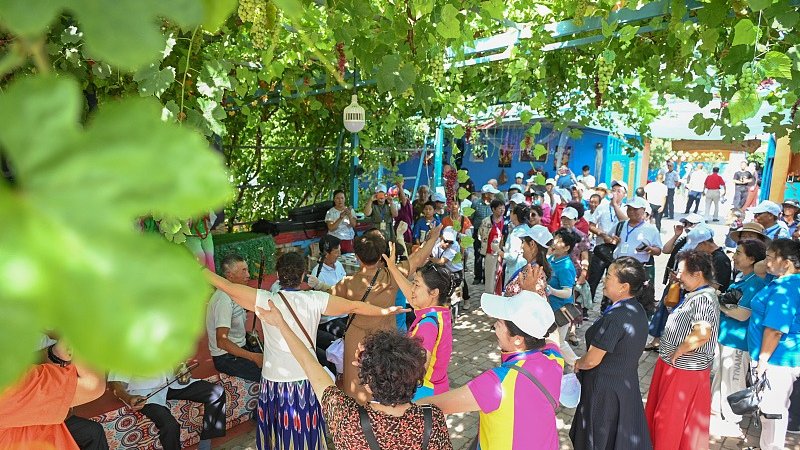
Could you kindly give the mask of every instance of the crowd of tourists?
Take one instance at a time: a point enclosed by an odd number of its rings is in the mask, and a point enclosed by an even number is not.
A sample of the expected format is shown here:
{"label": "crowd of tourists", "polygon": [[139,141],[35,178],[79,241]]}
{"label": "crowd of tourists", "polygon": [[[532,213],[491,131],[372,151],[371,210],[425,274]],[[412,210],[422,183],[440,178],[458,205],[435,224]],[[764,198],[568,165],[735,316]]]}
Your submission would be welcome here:
{"label": "crowd of tourists", "polygon": [[[341,190],[334,193],[334,206],[326,216],[329,233],[319,241],[317,263],[310,268],[305,257],[292,251],[279,256],[276,265],[278,281],[270,290],[250,288],[250,265],[237,254],[224,255],[217,273],[204,269],[208,281],[217,289],[208,303],[206,323],[210,353],[216,370],[259,383],[256,436],[258,449],[323,449],[331,439],[337,449],[452,449],[446,415],[473,411],[479,414],[479,428],[468,431],[475,449],[561,448],[556,418],[567,376],[575,373],[581,390],[568,435],[575,449],[708,449],[710,431],[737,436],[742,417],[734,413],[726,397],[766,378],[760,404],[760,449],[783,449],[786,433],[800,430],[800,389],[793,388],[800,375],[800,250],[795,201],[748,203],[757,175],[744,166],[734,177],[735,195],[730,231],[721,237],[709,223],[719,219],[718,205],[711,216],[710,208],[728,197],[715,167],[708,176],[698,164],[688,177],[680,177],[671,162],[651,182],[631,190],[623,180],[597,183],[586,166],[577,177],[565,165],[541,186],[521,173],[504,193],[492,179],[461,205],[424,186],[414,196],[402,186],[377,186],[363,211],[374,227],[361,234],[355,233],[356,215]],[[101,443],[87,444],[77,428],[52,417],[102,394],[105,384],[126,405],[154,421],[163,448],[179,448],[180,431],[165,404],[168,399],[183,399],[205,404],[200,448],[211,448],[211,439],[225,434],[225,391],[218,385],[195,379],[171,380],[177,373],[142,380],[127,374],[95,375],[58,344],[47,344],[47,361],[0,398],[0,444],[25,442],[32,422],[15,413],[24,405],[36,414],[47,408],[36,402],[54,399],[60,406],[41,413],[57,431],[37,429],[31,433],[53,439],[57,448],[108,448]],[[470,308],[466,258],[472,258],[473,288],[484,285],[479,308],[495,320],[492,330],[503,357],[500,364],[461,386],[451,386],[448,373],[454,349],[453,324],[458,314]],[[645,407],[640,390],[639,361],[646,350],[658,352]],[[675,191],[686,188],[687,212],[669,231],[662,229],[663,219],[675,219]],[[263,323],[263,341],[245,331],[246,311],[254,311]],[[338,257],[352,251],[360,268],[348,276]],[[656,256],[669,254],[662,280],[656,280]],[[690,211],[705,195],[705,217]],[[29,394],[37,383],[46,385],[37,397]],[[587,326],[582,344],[575,331]]]}

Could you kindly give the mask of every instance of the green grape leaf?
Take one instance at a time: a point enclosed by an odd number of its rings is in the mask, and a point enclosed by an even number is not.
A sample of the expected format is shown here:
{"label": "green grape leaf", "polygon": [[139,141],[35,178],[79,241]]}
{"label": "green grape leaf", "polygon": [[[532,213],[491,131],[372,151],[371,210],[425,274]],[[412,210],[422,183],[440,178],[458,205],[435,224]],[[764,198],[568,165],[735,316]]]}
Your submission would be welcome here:
{"label": "green grape leaf", "polygon": [[463,201],[464,199],[468,198],[471,194],[470,192],[462,187],[459,187],[458,196],[459,200]]}
{"label": "green grape leaf", "polygon": [[702,113],[696,113],[690,121],[688,125],[699,135],[705,134],[713,127],[714,123],[714,119],[709,118],[705,118]]}
{"label": "green grape leaf", "polygon": [[474,245],[474,238],[470,236],[463,236],[460,241],[460,244],[462,248],[468,248]]}
{"label": "green grape leaf", "polygon": [[142,97],[154,96],[159,98],[169,87],[175,80],[175,69],[169,66],[160,70],[157,65],[152,64],[141,69],[134,74],[133,79],[137,82],[139,93]]}
{"label": "green grape leaf", "polygon": [[216,100],[221,102],[224,91],[232,88],[228,73],[232,67],[230,63],[217,60],[212,60],[205,64],[202,69],[200,74],[197,79],[197,91],[202,95]]}
{"label": "green grape leaf", "polygon": [[460,221],[453,223],[452,227],[454,231],[459,232],[461,231],[461,225]]}
{"label": "green grape leaf", "polygon": [[753,24],[751,20],[745,18],[738,21],[734,27],[734,38],[731,46],[744,45],[748,46],[753,45],[758,41],[759,31],[757,26]]}
{"label": "green grape leaf", "polygon": [[389,91],[395,89],[397,80],[400,76],[400,65],[402,61],[401,56],[392,54],[390,55],[384,55],[381,61],[381,64],[377,72],[376,77],[379,92],[384,93]]}
{"label": "green grape leaf", "polygon": [[[0,300],[5,315],[14,314],[14,323],[3,329],[16,339],[0,342],[0,354],[18,356],[19,350],[8,348],[12,344],[30,352],[30,332],[53,328],[75,346],[75,353],[99,368],[151,373],[166,368],[192,351],[202,327],[203,307],[209,293],[190,253],[157,237],[141,236],[130,227],[131,219],[151,211],[169,211],[176,215],[193,216],[217,207],[229,198],[230,190],[221,157],[210,150],[198,134],[160,120],[161,108],[154,99],[142,99],[105,103],[84,127],[79,126],[83,107],[80,86],[65,76],[18,77],[0,96],[0,108],[5,118],[0,124],[0,142],[16,174],[13,189],[0,180],[0,210],[3,216],[16,218],[0,228],[0,246],[5,252],[0,261]],[[3,367],[0,384],[20,374],[21,363]]]}
{"label": "green grape leaf", "polygon": [[790,147],[792,151],[793,154],[796,154],[800,153],[800,130],[795,130],[790,136]]}
{"label": "green grape leaf", "polygon": [[225,111],[216,100],[207,98],[200,98],[196,101],[200,107],[203,114],[203,118],[208,126],[209,130],[213,133],[223,137],[226,133],[226,128],[221,122],[226,116]]}
{"label": "green grape leaf", "polygon": [[213,33],[217,31],[234,11],[237,5],[237,0],[201,0],[204,8],[203,28]]}
{"label": "green grape leaf", "polygon": [[540,121],[536,121],[531,127],[527,129],[525,133],[527,136],[534,137],[539,134],[541,130],[542,124]]}
{"label": "green grape leaf", "polygon": [[533,113],[531,111],[525,110],[520,113],[520,120],[521,124],[525,125],[528,124],[533,117]]}
{"label": "green grape leaf", "polygon": [[697,10],[697,15],[700,21],[711,28],[717,28],[724,22],[728,15],[730,6],[729,6],[728,2],[711,1],[709,2],[703,3],[703,7]]}
{"label": "green grape leaf", "polygon": [[609,62],[613,62],[615,60],[616,56],[616,52],[610,49],[605,49],[601,54],[601,55],[605,60]]}
{"label": "green grape leaf", "polygon": [[465,130],[463,126],[459,124],[458,124],[453,128],[452,133],[454,138],[457,139],[461,139],[465,134]]}
{"label": "green grape leaf", "polygon": [[730,115],[730,121],[733,126],[739,125],[742,120],[753,117],[757,114],[762,102],[756,93],[748,94],[739,89],[733,96],[728,104],[728,108]]}
{"label": "green grape leaf", "polygon": [[462,169],[457,171],[458,176],[457,181],[460,183],[465,183],[469,178],[467,171]]}
{"label": "green grape leaf", "polygon": [[538,159],[547,154],[547,149],[541,144],[536,144],[533,151],[534,158]]}
{"label": "green grape leaf", "polygon": [[616,20],[610,23],[603,19],[601,24],[602,26],[602,32],[603,36],[607,39],[611,37],[616,30],[619,24]]}
{"label": "green grape leaf", "polygon": [[475,213],[475,209],[474,209],[471,207],[464,207],[462,210],[462,214],[467,217],[471,216]]}
{"label": "green grape leaf", "polygon": [[626,25],[619,31],[619,39],[623,42],[629,42],[635,37],[638,32],[640,27],[636,26]]}
{"label": "green grape leaf", "polygon": [[535,182],[537,185],[544,185],[546,181],[545,177],[540,173],[539,173],[536,175]]}
{"label": "green grape leaf", "polygon": [[568,136],[573,139],[579,139],[582,137],[583,133],[582,129],[577,128],[573,128],[568,132]]}
{"label": "green grape leaf", "polygon": [[395,80],[395,91],[399,92],[403,92],[412,87],[413,84],[416,78],[416,72],[412,64],[403,64],[398,72],[398,75]]}
{"label": "green grape leaf", "polygon": [[775,51],[769,51],[758,64],[759,68],[763,70],[766,77],[775,78],[792,78],[792,60],[785,54]]}
{"label": "green grape leaf", "polygon": [[452,259],[452,263],[455,264],[459,264],[462,262],[463,256],[461,252],[458,252]]}
{"label": "green grape leaf", "polygon": [[436,30],[438,34],[446,39],[458,39],[461,35],[460,21],[459,21],[457,16],[460,12],[451,4],[447,2],[440,12],[440,22],[436,24]]}
{"label": "green grape leaf", "polygon": [[748,0],[749,8],[754,12],[763,10],[772,5],[773,1],[771,0]]}

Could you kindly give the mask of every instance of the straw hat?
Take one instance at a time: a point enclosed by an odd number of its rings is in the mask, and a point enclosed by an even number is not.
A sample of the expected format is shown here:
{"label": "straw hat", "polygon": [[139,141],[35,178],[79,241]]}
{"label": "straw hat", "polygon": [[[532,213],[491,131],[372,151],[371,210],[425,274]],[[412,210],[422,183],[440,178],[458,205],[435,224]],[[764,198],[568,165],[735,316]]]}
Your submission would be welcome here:
{"label": "straw hat", "polygon": [[749,232],[757,234],[764,243],[768,243],[772,240],[764,233],[764,229],[761,224],[754,222],[750,222],[745,224],[741,227],[730,234],[731,239],[738,244],[742,232]]}

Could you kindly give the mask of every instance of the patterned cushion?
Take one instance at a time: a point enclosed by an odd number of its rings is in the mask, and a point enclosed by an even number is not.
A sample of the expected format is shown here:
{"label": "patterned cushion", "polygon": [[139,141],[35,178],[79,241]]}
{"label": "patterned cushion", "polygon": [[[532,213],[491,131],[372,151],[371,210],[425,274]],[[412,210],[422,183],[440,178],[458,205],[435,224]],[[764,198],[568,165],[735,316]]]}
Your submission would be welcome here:
{"label": "patterned cushion", "polygon": [[[149,419],[140,413],[124,406],[116,410],[90,418],[102,424],[111,450],[122,449],[161,450],[157,429]],[[226,410],[226,430],[247,421],[257,406],[259,384],[225,374],[219,374],[204,379],[209,382],[219,384],[225,388],[227,397]],[[183,400],[168,401],[171,412],[181,426],[181,443],[184,448],[199,442],[199,435],[202,428],[203,405]]]}

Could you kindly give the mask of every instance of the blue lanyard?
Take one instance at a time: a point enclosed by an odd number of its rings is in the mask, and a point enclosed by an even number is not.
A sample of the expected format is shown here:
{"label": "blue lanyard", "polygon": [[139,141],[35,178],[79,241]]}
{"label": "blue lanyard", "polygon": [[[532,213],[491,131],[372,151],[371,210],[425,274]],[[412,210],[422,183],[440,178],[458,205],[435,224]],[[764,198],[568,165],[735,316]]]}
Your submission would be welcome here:
{"label": "blue lanyard", "polygon": [[636,226],[631,229],[629,225],[629,221],[626,225],[626,236],[625,241],[627,244],[631,232],[634,231],[645,223],[646,222],[642,221]]}
{"label": "blue lanyard", "polygon": [[[377,206],[376,204],[376,209],[377,209],[381,216],[381,222],[384,222],[385,220],[385,209],[381,207],[382,206],[378,204]],[[386,206],[386,204],[382,205],[385,206]]]}
{"label": "blue lanyard", "polygon": [[609,202],[609,213],[612,224],[618,221],[618,217],[617,219],[616,214],[614,211],[613,207]]}
{"label": "blue lanyard", "polygon": [[603,316],[616,307],[631,300],[633,298],[626,298],[628,299],[621,300],[607,307],[602,313]]}
{"label": "blue lanyard", "polygon": [[[688,293],[686,293],[680,300],[673,310],[673,311],[678,309],[682,304],[685,300]],[[703,289],[709,287],[709,285],[704,285],[693,291],[691,292],[695,292]]]}

